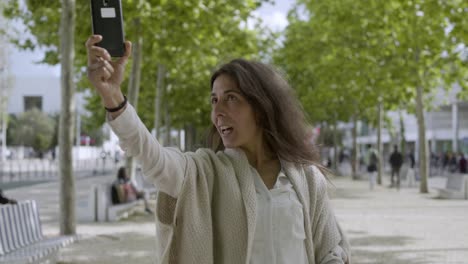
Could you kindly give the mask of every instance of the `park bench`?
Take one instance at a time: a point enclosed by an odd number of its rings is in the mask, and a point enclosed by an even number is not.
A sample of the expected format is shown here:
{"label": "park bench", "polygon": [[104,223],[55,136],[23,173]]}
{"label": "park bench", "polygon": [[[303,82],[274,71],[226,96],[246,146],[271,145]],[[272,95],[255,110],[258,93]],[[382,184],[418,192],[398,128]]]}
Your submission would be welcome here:
{"label": "park bench", "polygon": [[63,247],[75,241],[77,237],[73,236],[43,237],[42,228],[39,216],[39,212],[35,200],[21,202],[16,205],[0,205],[0,263],[16,264],[29,263],[55,263],[57,259],[58,250]]}
{"label": "park bench", "polygon": [[[141,200],[137,200],[130,202],[123,203],[117,204],[113,204],[112,201],[111,191],[112,183],[104,186],[101,192],[101,196],[102,196],[100,200],[101,204],[101,208],[105,210],[100,210],[97,214],[101,213],[101,216],[99,216],[99,219],[105,219],[105,221],[117,221],[126,218],[134,213],[138,205],[140,205],[144,202]],[[102,214],[106,211],[106,215]]]}
{"label": "park bench", "polygon": [[134,212],[136,207],[140,203],[140,199],[132,202],[119,204],[112,204],[111,193],[111,183],[106,183],[104,184],[96,184],[91,187],[87,196],[84,200],[77,201],[76,209],[77,213],[77,220],[83,222],[96,222],[117,221],[130,215]]}
{"label": "park bench", "polygon": [[436,189],[440,192],[439,193],[438,197],[444,199],[467,199],[468,201],[468,175],[466,174],[449,174],[447,178],[446,187],[444,188],[438,188]]}
{"label": "park bench", "polygon": [[[83,200],[77,202],[77,216],[79,221],[94,221],[98,222],[109,221],[116,221],[125,218],[134,213],[137,207],[143,203],[142,199],[131,202],[119,204],[112,204],[111,189],[113,183],[106,183],[104,184],[97,184],[92,186],[87,197]],[[143,190],[147,199],[151,195],[156,193],[156,189],[154,185],[145,180],[142,174],[137,172],[135,181],[137,188]]]}
{"label": "park bench", "polygon": [[131,202],[118,204],[113,204],[111,192],[112,183],[108,183],[104,184],[96,184],[92,186],[85,201],[80,202],[77,206],[77,217],[79,221],[90,222],[111,222],[118,221],[127,217],[135,212],[139,205],[143,204],[143,200],[136,200]]}

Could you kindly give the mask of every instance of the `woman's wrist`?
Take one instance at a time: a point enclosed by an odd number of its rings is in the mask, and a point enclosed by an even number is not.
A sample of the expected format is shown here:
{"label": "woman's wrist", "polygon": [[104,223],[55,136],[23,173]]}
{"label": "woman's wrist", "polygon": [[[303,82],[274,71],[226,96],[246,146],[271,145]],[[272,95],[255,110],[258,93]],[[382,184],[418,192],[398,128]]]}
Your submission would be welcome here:
{"label": "woman's wrist", "polygon": [[115,112],[117,112],[125,107],[127,103],[127,98],[124,94],[124,99],[118,106],[111,108],[105,107],[105,110],[112,113]]}
{"label": "woman's wrist", "polygon": [[111,117],[113,119],[117,118],[126,108],[127,104],[127,100],[120,90],[115,94],[111,95],[112,96],[101,97],[104,107],[108,113]]}
{"label": "woman's wrist", "polygon": [[120,90],[118,92],[110,96],[102,97],[101,98],[105,109],[114,109],[120,106],[126,99]]}

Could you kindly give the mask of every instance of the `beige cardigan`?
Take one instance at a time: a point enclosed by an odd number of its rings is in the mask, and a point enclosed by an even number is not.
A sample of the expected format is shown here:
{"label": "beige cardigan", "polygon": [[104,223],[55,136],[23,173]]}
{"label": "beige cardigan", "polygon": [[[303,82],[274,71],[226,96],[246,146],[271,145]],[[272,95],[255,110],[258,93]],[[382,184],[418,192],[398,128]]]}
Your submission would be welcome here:
{"label": "beige cardigan", "polygon": [[[181,187],[177,199],[161,190],[158,194],[156,215],[157,233],[157,263],[242,263],[249,264],[255,228],[256,196],[253,179],[248,161],[241,149],[229,149],[216,153],[207,149],[200,149],[195,153],[184,153],[168,148],[161,147],[139,119],[133,107],[128,105],[127,109],[117,118],[109,123],[120,140],[120,144],[127,154],[137,157],[146,175],[155,181],[156,186],[163,184],[169,177],[160,177],[165,174],[170,176],[174,173],[183,173]],[[345,263],[340,259],[332,257],[330,252],[338,245],[345,251],[349,263],[349,246],[336,221],[330,206],[327,194],[327,180],[316,167],[305,167],[282,161],[283,169],[291,181],[304,208],[304,222],[306,234],[306,246],[309,263],[326,264]]]}

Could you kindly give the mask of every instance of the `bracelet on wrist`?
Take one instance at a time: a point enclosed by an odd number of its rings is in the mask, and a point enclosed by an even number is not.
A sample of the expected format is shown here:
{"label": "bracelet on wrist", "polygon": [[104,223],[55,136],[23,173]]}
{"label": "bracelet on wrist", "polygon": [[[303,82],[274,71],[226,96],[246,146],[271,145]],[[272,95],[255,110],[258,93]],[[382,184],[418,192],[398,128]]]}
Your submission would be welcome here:
{"label": "bracelet on wrist", "polygon": [[104,107],[106,111],[111,112],[116,112],[124,108],[127,103],[127,98],[124,94],[124,101],[117,106],[118,107],[110,108]]}

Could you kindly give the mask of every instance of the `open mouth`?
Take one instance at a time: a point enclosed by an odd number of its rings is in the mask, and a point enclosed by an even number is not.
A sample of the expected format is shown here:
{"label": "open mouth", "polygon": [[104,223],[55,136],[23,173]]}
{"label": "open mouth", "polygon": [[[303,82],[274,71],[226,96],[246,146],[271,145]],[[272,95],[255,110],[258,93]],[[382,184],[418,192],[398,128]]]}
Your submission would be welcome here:
{"label": "open mouth", "polygon": [[220,126],[219,128],[221,132],[222,135],[228,135],[232,133],[233,129],[232,127],[226,126]]}

